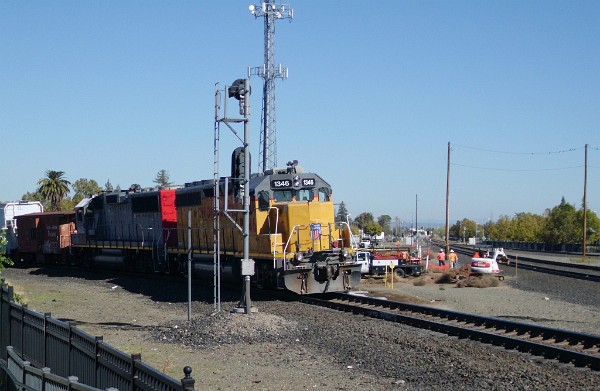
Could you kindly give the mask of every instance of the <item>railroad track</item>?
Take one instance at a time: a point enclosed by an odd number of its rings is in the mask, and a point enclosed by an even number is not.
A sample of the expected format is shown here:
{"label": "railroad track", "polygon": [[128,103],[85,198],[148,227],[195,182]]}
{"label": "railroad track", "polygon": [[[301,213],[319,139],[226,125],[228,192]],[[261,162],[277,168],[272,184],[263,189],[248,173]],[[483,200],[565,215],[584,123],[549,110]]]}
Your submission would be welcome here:
{"label": "railroad track", "polygon": [[399,323],[443,333],[461,338],[466,338],[550,359],[580,367],[584,367],[596,371],[600,371],[600,336],[586,334],[509,321],[495,318],[439,309],[413,304],[341,293],[333,293],[317,297],[311,296],[301,296],[300,301],[310,304]]}
{"label": "railroad track", "polygon": [[[518,263],[515,262],[517,257],[513,255],[508,254],[511,262],[502,266],[517,267],[520,269],[538,272],[583,280],[600,282],[600,267],[591,265],[552,261],[520,256],[518,258]],[[457,253],[470,256],[473,252],[473,247],[465,247],[458,245],[451,246]],[[509,249],[504,251],[510,252]]]}

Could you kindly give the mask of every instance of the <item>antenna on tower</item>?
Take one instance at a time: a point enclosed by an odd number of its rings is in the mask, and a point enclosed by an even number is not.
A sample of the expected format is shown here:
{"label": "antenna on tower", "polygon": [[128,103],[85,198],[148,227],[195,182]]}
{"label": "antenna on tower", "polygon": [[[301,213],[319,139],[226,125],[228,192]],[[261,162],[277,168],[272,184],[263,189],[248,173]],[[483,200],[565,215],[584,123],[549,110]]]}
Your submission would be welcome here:
{"label": "antenna on tower", "polygon": [[276,4],[271,0],[266,0],[260,5],[250,5],[249,10],[255,18],[264,17],[265,22],[264,27],[264,63],[262,67],[248,68],[248,76],[256,75],[263,78],[264,82],[263,87],[263,97],[261,121],[260,145],[259,156],[259,164],[258,171],[261,172],[274,168],[277,163],[276,132],[275,87],[275,78],[287,79],[289,70],[281,65],[275,66],[275,21],[281,19],[287,19],[291,20],[293,17],[293,9],[288,5]]}

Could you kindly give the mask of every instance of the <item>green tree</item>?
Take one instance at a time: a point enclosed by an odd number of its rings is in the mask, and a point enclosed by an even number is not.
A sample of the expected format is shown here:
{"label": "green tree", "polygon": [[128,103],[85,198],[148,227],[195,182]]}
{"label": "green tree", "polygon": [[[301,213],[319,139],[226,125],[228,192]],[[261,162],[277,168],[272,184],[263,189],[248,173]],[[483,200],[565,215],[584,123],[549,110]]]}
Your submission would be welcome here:
{"label": "green tree", "polygon": [[512,221],[513,227],[511,239],[517,241],[535,242],[541,240],[543,236],[546,219],[542,216],[524,212],[522,213],[518,213]]}
{"label": "green tree", "polygon": [[80,178],[72,184],[72,188],[75,193],[72,198],[73,203],[76,204],[80,201],[85,197],[100,193],[102,189],[95,180],[91,179]]}
{"label": "green tree", "polygon": [[364,226],[363,231],[365,234],[370,235],[378,235],[382,232],[382,228],[379,223],[378,223],[374,221],[370,221]]}
{"label": "green tree", "polygon": [[161,169],[157,174],[155,179],[152,181],[155,183],[159,186],[162,187],[168,187],[172,185],[172,184],[169,180],[169,174],[167,170]]}
{"label": "green tree", "polygon": [[386,234],[384,235],[389,235],[391,232],[391,223],[392,219],[391,216],[387,215],[382,215],[378,217],[378,222],[382,229],[379,233],[383,232],[382,231]]}
{"label": "green tree", "polygon": [[373,216],[372,213],[368,212],[364,212],[360,214],[354,219],[354,223],[358,226],[359,229],[365,230],[366,225],[369,223],[374,222]]}
{"label": "green tree", "polygon": [[342,201],[339,206],[338,211],[335,217],[335,222],[346,222],[347,220],[348,211],[344,202]]}
{"label": "green tree", "polygon": [[48,210],[50,208],[50,204],[48,200],[38,191],[33,192],[28,192],[23,195],[22,194],[21,200],[26,201],[38,201],[42,203],[44,210]]}
{"label": "green tree", "polygon": [[64,173],[63,171],[58,171],[48,170],[46,173],[46,177],[41,179],[37,182],[38,186],[39,186],[37,190],[40,194],[50,202],[50,209],[54,211],[58,211],[60,207],[60,202],[66,197],[69,192],[69,186],[71,183],[63,177]]}
{"label": "green tree", "polygon": [[110,181],[109,179],[108,179],[104,186],[104,191],[108,192],[112,192],[113,190],[113,186]]}
{"label": "green tree", "polygon": [[[587,219],[586,223],[587,229],[587,245],[593,244],[597,242],[600,238],[600,220],[596,213],[590,210],[587,210]],[[577,234],[580,239],[579,239],[577,243],[581,243],[583,240],[583,209],[578,210],[576,215],[577,229]]]}
{"label": "green tree", "polygon": [[[545,233],[545,242],[555,244],[560,244],[577,243],[579,238],[583,237],[578,235],[578,229],[577,212],[574,205],[567,203],[563,197],[560,204],[550,210],[546,220]],[[580,238],[578,243],[581,243]]]}
{"label": "green tree", "polygon": [[10,258],[6,257],[6,254],[5,249],[8,243],[7,239],[6,238],[6,232],[4,231],[0,231],[0,275],[1,277],[1,272],[7,265],[9,266],[13,264],[12,260]]}
{"label": "green tree", "polygon": [[511,240],[514,236],[512,232],[513,230],[512,220],[510,216],[505,215],[501,215],[495,224],[489,228],[488,237],[493,240]]}
{"label": "green tree", "polygon": [[476,229],[476,222],[469,219],[465,218],[462,220],[460,220],[450,227],[449,234],[450,238],[464,238],[465,240],[470,237],[475,237]]}

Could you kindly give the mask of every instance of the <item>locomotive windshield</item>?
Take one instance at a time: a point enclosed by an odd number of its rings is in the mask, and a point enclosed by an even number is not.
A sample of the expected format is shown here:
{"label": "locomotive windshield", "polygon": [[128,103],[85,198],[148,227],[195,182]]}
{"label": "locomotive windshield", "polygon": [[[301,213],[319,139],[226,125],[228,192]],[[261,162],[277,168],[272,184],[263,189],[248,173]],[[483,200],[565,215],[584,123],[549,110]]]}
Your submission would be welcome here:
{"label": "locomotive windshield", "polygon": [[275,202],[288,202],[292,201],[293,194],[293,190],[277,190],[273,191],[273,197]]}
{"label": "locomotive windshield", "polygon": [[331,201],[331,189],[325,181],[321,179],[318,175],[310,173],[305,174],[287,175],[281,174],[265,176],[256,176],[251,179],[251,197],[256,193],[260,210],[267,210],[271,201],[276,203],[301,202],[327,202]]}

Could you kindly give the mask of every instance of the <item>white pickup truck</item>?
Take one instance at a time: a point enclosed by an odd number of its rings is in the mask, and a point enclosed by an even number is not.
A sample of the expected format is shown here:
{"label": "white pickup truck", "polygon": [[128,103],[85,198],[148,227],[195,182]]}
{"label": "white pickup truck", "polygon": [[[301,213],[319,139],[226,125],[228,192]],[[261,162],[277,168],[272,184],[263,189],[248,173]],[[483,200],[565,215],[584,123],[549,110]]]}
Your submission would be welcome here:
{"label": "white pickup truck", "polygon": [[361,264],[361,274],[366,275],[380,275],[385,274],[387,268],[394,264],[394,273],[402,277],[409,276],[418,276],[422,274],[422,269],[420,260],[414,259],[400,259],[396,251],[370,250],[372,251],[356,251],[356,261]]}
{"label": "white pickup truck", "polygon": [[371,242],[368,240],[364,240],[360,242],[359,247],[362,248],[370,248],[371,246]]}

